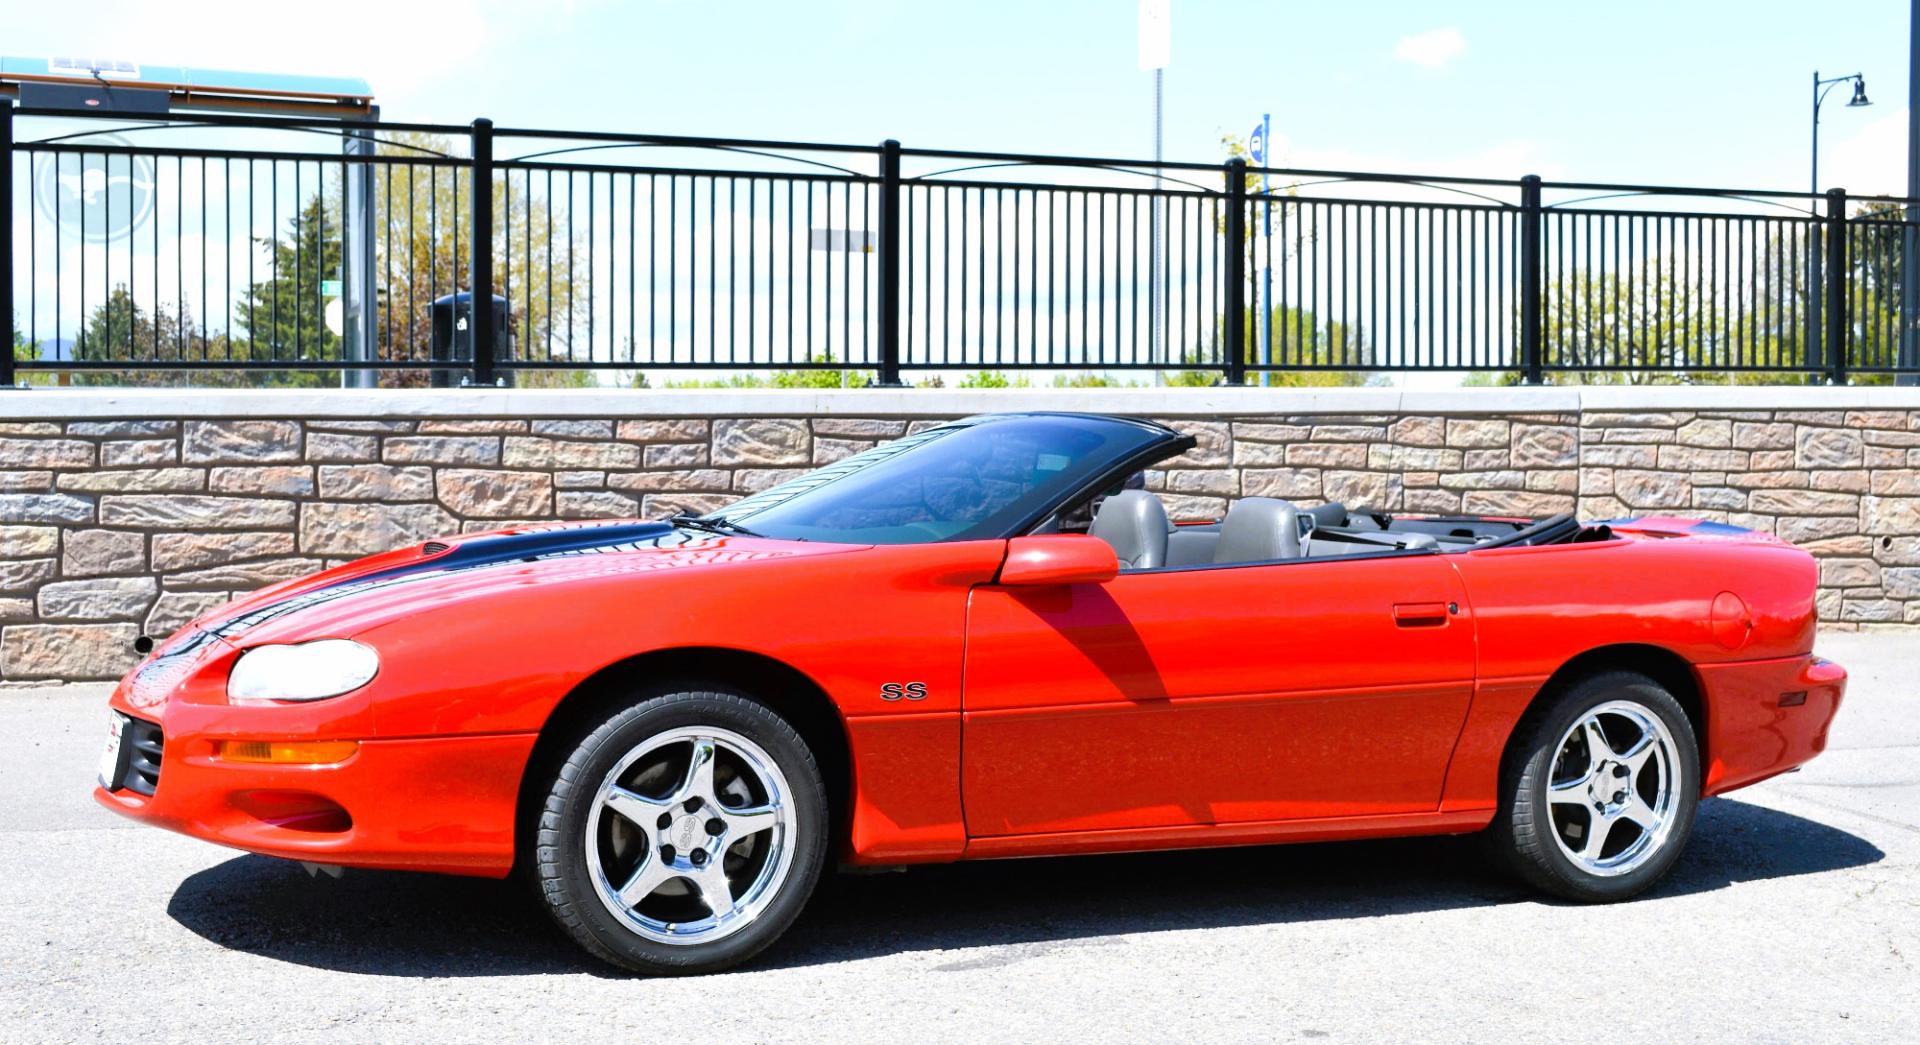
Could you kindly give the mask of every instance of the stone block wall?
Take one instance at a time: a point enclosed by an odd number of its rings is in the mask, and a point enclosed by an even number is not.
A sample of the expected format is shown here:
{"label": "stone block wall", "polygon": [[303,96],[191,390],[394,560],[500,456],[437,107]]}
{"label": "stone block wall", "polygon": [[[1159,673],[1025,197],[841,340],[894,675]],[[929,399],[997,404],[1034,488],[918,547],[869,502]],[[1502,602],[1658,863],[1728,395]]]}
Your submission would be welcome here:
{"label": "stone block wall", "polygon": [[[239,593],[425,538],[532,520],[663,516],[710,509],[929,423],[982,410],[1070,406],[1159,417],[1199,438],[1198,447],[1148,477],[1178,518],[1217,518],[1234,497],[1260,495],[1418,513],[1549,514],[1572,510],[1589,519],[1668,513],[1715,519],[1782,535],[1821,557],[1820,615],[1840,627],[1920,624],[1920,396],[1911,408],[1753,409],[1624,409],[1487,390],[1500,401],[1455,393],[1422,408],[1418,398],[1250,390],[1189,396],[1167,389],[1065,404],[1066,394],[971,396],[931,391],[718,395],[691,400],[606,394],[415,393],[382,416],[354,391],[276,401],[271,393],[245,393],[245,409],[212,407],[176,396],[86,403],[83,393],[20,393],[41,416],[0,421],[0,681],[113,678],[131,666],[137,636],[160,636]],[[89,416],[59,418],[61,402]]]}

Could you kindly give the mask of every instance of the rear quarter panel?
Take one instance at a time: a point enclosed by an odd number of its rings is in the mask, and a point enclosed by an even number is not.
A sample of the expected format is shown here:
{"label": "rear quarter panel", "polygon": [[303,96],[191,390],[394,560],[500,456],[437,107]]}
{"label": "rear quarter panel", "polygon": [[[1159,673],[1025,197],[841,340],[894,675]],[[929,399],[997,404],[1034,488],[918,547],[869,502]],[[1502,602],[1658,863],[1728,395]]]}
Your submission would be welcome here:
{"label": "rear quarter panel", "polygon": [[[1716,666],[1803,658],[1813,649],[1816,566],[1808,553],[1780,542],[1691,536],[1674,538],[1622,538],[1607,542],[1477,551],[1455,556],[1477,627],[1477,681],[1474,701],[1450,768],[1443,809],[1494,808],[1496,801],[1500,758],[1518,720],[1552,674],[1580,654],[1606,646],[1641,645],[1671,652],[1691,665],[1697,683]],[[1744,603],[1752,628],[1740,628],[1737,644],[1716,636],[1712,605],[1722,592],[1733,592]]]}

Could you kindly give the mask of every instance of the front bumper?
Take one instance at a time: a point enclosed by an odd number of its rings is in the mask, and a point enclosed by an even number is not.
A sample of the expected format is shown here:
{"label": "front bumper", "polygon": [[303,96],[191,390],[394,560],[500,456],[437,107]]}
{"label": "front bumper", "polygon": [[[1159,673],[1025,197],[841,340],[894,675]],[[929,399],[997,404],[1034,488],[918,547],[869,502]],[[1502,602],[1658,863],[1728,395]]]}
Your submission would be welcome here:
{"label": "front bumper", "polygon": [[235,709],[230,723],[203,705],[175,715],[173,705],[135,710],[115,696],[114,710],[163,726],[165,742],[153,795],[144,795],[132,788],[95,787],[94,797],[102,806],[132,819],[253,853],[325,864],[504,877],[513,861],[515,809],[521,776],[536,738],[536,733],[361,740],[354,754],[339,764],[319,766],[234,763],[215,757],[218,739],[283,739],[260,731],[261,709]]}
{"label": "front bumper", "polygon": [[1720,794],[1796,768],[1825,750],[1831,724],[1844,696],[1848,674],[1839,664],[1816,657],[1799,657],[1698,666],[1705,692],[1708,764],[1704,767],[1703,796]]}

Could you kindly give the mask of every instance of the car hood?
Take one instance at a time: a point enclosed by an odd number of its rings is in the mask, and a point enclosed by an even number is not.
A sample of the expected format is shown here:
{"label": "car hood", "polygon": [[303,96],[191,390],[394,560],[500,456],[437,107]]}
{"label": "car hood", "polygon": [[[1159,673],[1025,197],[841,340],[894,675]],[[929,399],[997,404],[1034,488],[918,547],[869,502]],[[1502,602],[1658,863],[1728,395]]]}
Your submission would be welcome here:
{"label": "car hood", "polygon": [[779,540],[681,530],[664,523],[630,521],[532,526],[436,540],[364,559],[254,593],[196,620],[193,628],[239,644],[352,635],[397,618],[479,600],[505,597],[533,586],[594,582],[618,575],[636,579],[663,571],[732,569],[777,560],[863,550],[864,546]]}

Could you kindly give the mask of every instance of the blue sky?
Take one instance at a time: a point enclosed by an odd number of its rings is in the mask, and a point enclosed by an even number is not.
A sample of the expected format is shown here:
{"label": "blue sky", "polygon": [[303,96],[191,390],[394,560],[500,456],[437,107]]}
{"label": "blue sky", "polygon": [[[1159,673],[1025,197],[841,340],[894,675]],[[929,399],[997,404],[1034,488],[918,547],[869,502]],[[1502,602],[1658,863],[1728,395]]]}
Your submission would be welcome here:
{"label": "blue sky", "polygon": [[[155,63],[359,75],[372,82],[389,118],[459,122],[484,114],[503,124],[862,142],[894,136],[912,145],[1138,156],[1149,152],[1150,75],[1135,68],[1136,0],[934,3],[641,0],[463,0],[427,5],[398,0],[344,0],[263,19],[261,4],[231,0],[176,4],[106,0],[83,6],[37,5],[9,13],[5,49],[12,54],[88,53]],[[1835,14],[1810,3],[1297,3],[1173,0],[1173,56],[1168,74],[1167,153],[1172,159],[1217,159],[1221,133],[1244,133],[1264,110],[1272,113],[1279,159],[1295,166],[1798,189],[1806,183],[1809,73],[1865,73],[1876,105],[1860,111],[1829,100],[1823,134],[1823,182],[1857,191],[1898,191],[1904,184],[1907,4],[1858,0]]]}

